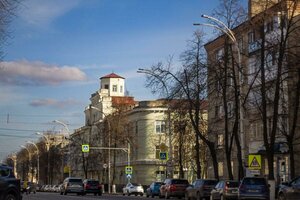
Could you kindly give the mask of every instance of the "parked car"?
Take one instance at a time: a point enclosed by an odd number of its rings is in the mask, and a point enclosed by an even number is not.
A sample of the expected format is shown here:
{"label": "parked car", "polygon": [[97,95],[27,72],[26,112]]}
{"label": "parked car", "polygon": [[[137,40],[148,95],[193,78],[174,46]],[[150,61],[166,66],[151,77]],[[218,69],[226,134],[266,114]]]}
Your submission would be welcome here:
{"label": "parked car", "polygon": [[227,180],[229,181],[222,180],[224,181],[219,181],[216,186],[212,189],[211,193],[210,200],[221,199],[219,200],[236,199],[238,198],[238,194],[239,182],[237,181]]}
{"label": "parked car", "polygon": [[97,193],[100,197],[101,196],[103,191],[102,192],[102,187],[98,180],[90,179],[85,179],[83,182],[84,194],[91,193],[93,193],[96,197]]}
{"label": "parked car", "polygon": [[162,182],[152,182],[149,187],[148,187],[146,191],[146,195],[147,197],[151,196],[153,198],[155,196],[159,196],[160,190],[160,188],[162,184]]}
{"label": "parked car", "polygon": [[171,179],[166,179],[162,185],[161,184],[160,190],[159,197],[162,198],[164,197],[168,199],[171,197],[177,197],[181,198],[185,196],[185,191],[186,189],[189,185],[188,181],[185,179],[175,179],[169,178]]}
{"label": "parked car", "polygon": [[30,193],[34,193],[35,195],[36,191],[36,183],[28,182],[27,192],[30,194]]}
{"label": "parked car", "polygon": [[141,185],[141,184],[128,183],[124,188],[123,186],[123,197],[126,193],[129,197],[132,193],[133,194],[136,196],[138,195],[143,196],[144,192],[144,190],[142,186]]}
{"label": "parked car", "polygon": [[60,192],[61,195],[67,195],[67,193],[77,193],[77,195],[83,195],[84,193],[83,186],[83,182],[81,178],[69,177],[63,181],[63,185]]}
{"label": "parked car", "polygon": [[244,177],[240,184],[238,192],[238,198],[239,200],[246,199],[255,199],[270,200],[269,187],[269,186],[265,178],[261,177]]}
{"label": "parked car", "polygon": [[298,177],[289,182],[285,182],[283,183],[279,186],[278,197],[279,200],[296,200],[300,199],[300,176]]}
{"label": "parked car", "polygon": [[211,191],[215,186],[218,182],[217,180],[209,179],[198,179],[191,184],[193,185],[189,185],[186,189],[185,194],[186,199],[190,200],[193,199],[204,199],[202,198],[209,199],[210,197]]}
{"label": "parked car", "polygon": [[5,165],[0,164],[0,199],[9,200],[20,200],[22,199],[21,190],[21,185],[20,180],[15,178],[12,168]]}

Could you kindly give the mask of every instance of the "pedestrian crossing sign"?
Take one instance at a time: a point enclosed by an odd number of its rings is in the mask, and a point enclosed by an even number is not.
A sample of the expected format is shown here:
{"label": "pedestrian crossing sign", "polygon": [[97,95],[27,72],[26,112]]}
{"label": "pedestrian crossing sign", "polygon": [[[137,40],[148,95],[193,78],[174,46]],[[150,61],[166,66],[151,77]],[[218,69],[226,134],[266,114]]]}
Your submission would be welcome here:
{"label": "pedestrian crossing sign", "polygon": [[249,155],[248,158],[248,168],[251,170],[260,170],[261,168],[261,155]]}
{"label": "pedestrian crossing sign", "polygon": [[87,144],[83,144],[82,147],[82,152],[87,153],[89,152],[89,145]]}
{"label": "pedestrian crossing sign", "polygon": [[168,153],[166,152],[160,152],[159,155],[160,160],[166,160],[164,161],[168,160]]}
{"label": "pedestrian crossing sign", "polygon": [[126,166],[125,169],[125,174],[129,175],[133,173],[133,167],[131,166]]}

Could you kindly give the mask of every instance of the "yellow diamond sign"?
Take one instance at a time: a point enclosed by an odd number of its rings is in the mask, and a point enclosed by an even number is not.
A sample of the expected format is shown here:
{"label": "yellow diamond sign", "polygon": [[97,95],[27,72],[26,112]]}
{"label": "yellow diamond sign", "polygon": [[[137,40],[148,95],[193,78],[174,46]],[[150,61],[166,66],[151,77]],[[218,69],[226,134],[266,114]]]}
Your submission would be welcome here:
{"label": "yellow diamond sign", "polygon": [[249,155],[248,160],[248,168],[251,170],[260,170],[261,168],[261,155]]}

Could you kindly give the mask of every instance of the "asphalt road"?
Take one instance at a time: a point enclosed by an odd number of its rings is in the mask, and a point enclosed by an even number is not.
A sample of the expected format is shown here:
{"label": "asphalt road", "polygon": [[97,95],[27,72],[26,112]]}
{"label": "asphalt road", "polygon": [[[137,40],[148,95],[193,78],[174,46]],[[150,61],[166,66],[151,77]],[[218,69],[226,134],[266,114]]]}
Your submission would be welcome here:
{"label": "asphalt road", "polygon": [[[149,199],[149,200],[153,198],[146,198],[145,194],[143,197],[139,196],[124,196],[121,194],[116,194],[112,195],[104,194],[101,196],[94,196],[93,194],[89,194],[84,196],[77,196],[76,194],[60,195],[60,193],[54,193],[42,192],[38,192],[35,194],[31,194],[33,193],[26,195],[27,194],[23,194],[23,200],[73,200],[71,199],[78,200],[93,200],[97,199],[106,200],[129,200],[134,199],[132,200],[138,199],[142,200],[142,199],[146,200]],[[157,196],[156,199],[159,199]]]}

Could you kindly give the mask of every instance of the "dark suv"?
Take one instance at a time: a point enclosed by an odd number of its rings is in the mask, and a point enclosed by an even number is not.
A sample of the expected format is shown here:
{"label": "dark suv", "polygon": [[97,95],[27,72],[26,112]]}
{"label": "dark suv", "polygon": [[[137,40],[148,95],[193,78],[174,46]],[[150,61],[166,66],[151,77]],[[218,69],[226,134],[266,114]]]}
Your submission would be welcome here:
{"label": "dark suv", "polygon": [[102,186],[99,182],[98,180],[90,179],[86,179],[83,181],[84,193],[85,194],[90,193],[94,193],[95,197],[98,194],[100,197],[102,194]]}
{"label": "dark suv", "polygon": [[0,164],[0,199],[3,200],[20,200],[22,199],[21,192],[20,180],[15,178],[12,168],[5,165]]}
{"label": "dark suv", "polygon": [[238,194],[238,198],[239,200],[246,199],[254,199],[269,200],[270,198],[269,190],[269,186],[265,178],[261,177],[245,177],[240,184]]}
{"label": "dark suv", "polygon": [[161,184],[159,196],[160,198],[164,197],[168,199],[171,197],[178,197],[180,198],[185,196],[185,191],[186,189],[189,185],[188,181],[185,179],[166,179],[162,185]]}

